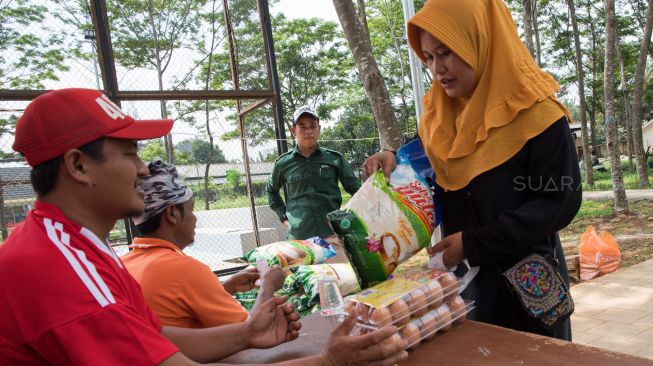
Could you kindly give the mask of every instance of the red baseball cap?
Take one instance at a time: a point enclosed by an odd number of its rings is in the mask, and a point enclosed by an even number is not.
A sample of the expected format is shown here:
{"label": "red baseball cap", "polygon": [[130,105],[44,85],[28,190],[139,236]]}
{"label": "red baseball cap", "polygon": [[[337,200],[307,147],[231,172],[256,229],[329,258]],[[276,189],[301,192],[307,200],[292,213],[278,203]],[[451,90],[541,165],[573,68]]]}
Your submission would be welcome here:
{"label": "red baseball cap", "polygon": [[92,89],[69,88],[46,92],[33,100],[27,107],[16,124],[15,139],[12,148],[16,151],[23,154],[30,166],[34,167],[42,163],[63,155],[66,151],[83,146],[102,137],[136,140],[152,139],[163,136],[171,130],[173,123],[172,119],[146,120],[137,120],[127,115],[102,92]]}

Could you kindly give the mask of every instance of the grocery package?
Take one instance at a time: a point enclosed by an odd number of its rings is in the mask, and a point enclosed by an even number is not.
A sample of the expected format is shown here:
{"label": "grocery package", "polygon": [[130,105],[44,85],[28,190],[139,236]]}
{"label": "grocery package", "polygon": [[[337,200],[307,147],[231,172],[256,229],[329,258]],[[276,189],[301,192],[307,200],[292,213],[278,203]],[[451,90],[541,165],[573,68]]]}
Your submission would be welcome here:
{"label": "grocery package", "polygon": [[621,260],[621,256],[620,249],[614,237],[606,231],[601,231],[598,236],[594,228],[591,224],[581,236],[579,251],[580,279],[584,281],[592,279],[612,272],[619,268]]}
{"label": "grocery package", "polygon": [[342,209],[329,213],[328,217],[336,233],[344,237],[345,246],[360,277],[364,288],[386,280],[398,265],[429,244],[436,220],[436,209],[428,182],[416,171],[417,162],[413,155],[419,153],[424,154],[421,145],[417,140],[401,148],[397,153],[397,166],[391,175],[389,185],[385,180],[383,173],[378,171],[372,175]]}
{"label": "grocery package", "polygon": [[415,347],[420,341],[432,339],[437,333],[449,330],[451,326],[464,320],[467,314],[473,307],[473,303],[463,300],[458,294],[458,281],[455,276],[445,272],[437,275],[431,272],[425,277],[414,276],[418,281],[395,277],[365,290],[360,293],[345,298],[345,312],[355,312],[358,316],[357,326],[358,332],[363,333],[383,326],[394,325],[398,327],[398,335],[409,342],[407,348]]}
{"label": "grocery package", "polygon": [[277,242],[265,245],[251,250],[244,255],[244,259],[251,264],[255,264],[260,259],[266,260],[269,265],[279,265],[284,268],[296,265],[322,263],[329,258],[336,254],[333,246],[317,236],[304,240],[290,240]]}
{"label": "grocery package", "polygon": [[[300,293],[300,286],[293,273],[286,274],[282,288],[275,292],[275,296],[287,296],[291,297]],[[245,308],[250,311],[255,303],[257,297],[259,292],[259,288],[258,287],[251,290],[243,292],[238,292],[232,296]]]}
{"label": "grocery package", "polygon": [[319,302],[319,292],[318,285],[321,279],[329,273],[335,275],[335,280],[340,293],[344,296],[359,292],[361,289],[357,275],[350,263],[335,263],[332,264],[301,265],[293,268],[294,276],[296,279],[296,285],[301,287],[314,304]]}

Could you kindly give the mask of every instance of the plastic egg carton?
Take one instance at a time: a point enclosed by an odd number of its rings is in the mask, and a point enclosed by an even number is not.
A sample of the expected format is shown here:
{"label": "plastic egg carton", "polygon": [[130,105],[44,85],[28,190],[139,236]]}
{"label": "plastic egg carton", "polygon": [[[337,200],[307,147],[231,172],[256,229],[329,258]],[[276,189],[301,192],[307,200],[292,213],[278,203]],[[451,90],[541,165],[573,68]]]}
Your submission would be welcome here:
{"label": "plastic egg carton", "polygon": [[454,324],[458,324],[464,321],[467,315],[474,307],[473,301],[468,301],[463,299],[458,295],[451,300],[435,309],[429,311],[419,318],[413,319],[407,324],[399,329],[398,333],[401,338],[406,340],[408,344],[406,348],[411,349],[418,345],[422,341],[428,341],[432,339],[439,333],[448,331]]}
{"label": "plastic egg carton", "polygon": [[[397,332],[382,342],[382,344],[394,343],[403,340],[407,341],[406,349],[412,349],[419,345],[422,341],[429,341],[436,337],[437,333],[442,333],[447,331],[455,325],[464,321],[467,315],[474,307],[473,301],[464,300],[457,294],[453,299],[441,305],[435,309],[430,309],[423,315],[419,317],[410,319],[409,322],[401,326]],[[353,336],[367,333],[377,328],[363,324],[359,324],[352,332]]]}
{"label": "plastic egg carton", "polygon": [[357,294],[345,298],[345,312],[355,312],[358,316],[357,326],[361,328],[374,329],[389,325],[400,327],[410,323],[412,319],[419,318],[449,302],[457,296],[460,285],[460,280],[450,273],[444,271],[434,276],[429,270],[429,276],[422,276],[417,279],[393,278],[369,288]]}

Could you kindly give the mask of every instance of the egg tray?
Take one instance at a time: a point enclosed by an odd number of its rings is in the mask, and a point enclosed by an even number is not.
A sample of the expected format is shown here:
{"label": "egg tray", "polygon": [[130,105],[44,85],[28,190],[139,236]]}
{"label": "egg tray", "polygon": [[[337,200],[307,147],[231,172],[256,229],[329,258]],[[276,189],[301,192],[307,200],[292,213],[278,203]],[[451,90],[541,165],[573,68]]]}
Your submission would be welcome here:
{"label": "egg tray", "polygon": [[[388,325],[402,326],[408,323],[411,318],[417,318],[438,307],[443,303],[452,300],[458,293],[462,281],[451,274],[447,273],[442,276],[425,282],[416,283],[400,279],[392,279],[362,292],[359,296],[355,295],[345,298],[345,311],[349,313],[355,311],[358,315],[357,326],[370,329],[376,329]],[[404,281],[411,284],[407,286],[392,286],[391,281]],[[374,297],[374,301],[366,302],[365,300],[370,298],[370,294],[375,294],[380,294]]]}
{"label": "egg tray", "polygon": [[[463,300],[460,296],[457,296],[446,304],[442,304],[436,309],[430,310],[425,314],[417,318],[411,318],[409,322],[400,327],[397,332],[390,337],[383,341],[383,344],[393,343],[403,339],[407,341],[406,349],[412,349],[419,345],[421,341],[428,341],[432,339],[439,333],[448,331],[453,325],[461,323],[466,319],[466,315],[474,308],[474,301]],[[351,335],[356,335],[365,334],[378,328],[362,324],[357,324],[357,327],[352,331]]]}
{"label": "egg tray", "polygon": [[[453,325],[461,323],[466,319],[466,315],[474,308],[474,301],[463,300],[459,295],[447,304],[443,304],[435,310],[431,310],[421,317],[416,319],[412,319],[408,324],[399,329],[397,334],[408,342],[406,349],[411,349],[417,346],[420,342],[430,340],[439,333],[448,331]],[[452,303],[459,303],[455,309]],[[415,328],[420,331],[418,334],[414,332]]]}

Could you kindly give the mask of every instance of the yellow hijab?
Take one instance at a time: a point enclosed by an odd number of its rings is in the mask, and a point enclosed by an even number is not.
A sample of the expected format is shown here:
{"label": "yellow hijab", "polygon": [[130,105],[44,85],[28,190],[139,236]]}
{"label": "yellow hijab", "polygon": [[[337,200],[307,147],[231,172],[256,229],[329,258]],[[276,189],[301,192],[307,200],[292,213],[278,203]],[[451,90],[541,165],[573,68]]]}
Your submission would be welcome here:
{"label": "yellow hijab", "polygon": [[408,22],[407,29],[409,44],[422,61],[426,62],[419,40],[419,29],[425,30],[448,47],[474,70],[475,89],[469,98],[450,98],[435,80],[423,100],[424,110],[418,130],[428,157],[436,173],[437,183],[446,190],[458,190],[467,186],[473,178],[505,162],[518,153],[528,140],[538,135],[564,115],[570,116],[567,110],[556,98],[555,93],[560,87],[551,76],[539,68],[517,34],[516,27],[508,9],[502,0],[428,0],[420,11]]}

